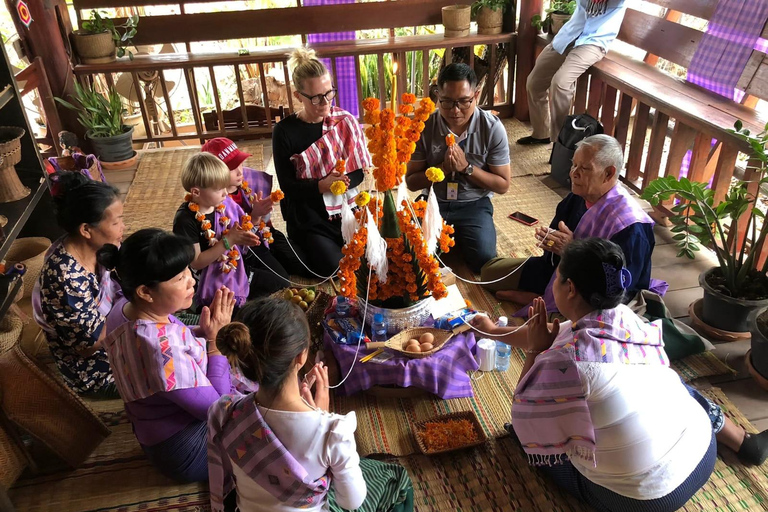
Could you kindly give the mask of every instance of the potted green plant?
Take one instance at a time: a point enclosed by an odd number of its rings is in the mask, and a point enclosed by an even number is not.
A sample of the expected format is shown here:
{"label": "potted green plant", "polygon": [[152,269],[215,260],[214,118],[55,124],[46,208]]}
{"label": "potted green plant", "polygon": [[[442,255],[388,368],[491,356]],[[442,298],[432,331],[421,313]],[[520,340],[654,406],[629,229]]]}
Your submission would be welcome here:
{"label": "potted green plant", "polygon": [[[768,235],[768,223],[763,212],[758,208],[762,194],[761,188],[768,183],[765,172],[768,167],[768,153],[765,146],[768,141],[768,124],[760,134],[753,135],[738,121],[730,132],[748,143],[750,147],[750,166],[755,170],[759,185],[757,194],[749,193],[748,182],[741,181],[730,189],[721,203],[714,205],[714,193],[707,184],[669,176],[654,180],[647,187],[641,197],[654,204],[672,197],[678,198],[678,202],[671,207],[674,238],[679,249],[678,256],[685,256],[692,259],[701,246],[706,246],[713,250],[720,265],[700,274],[699,282],[704,290],[701,319],[706,324],[719,329],[735,332],[749,332],[749,314],[768,305],[768,261],[761,265],[759,259]],[[746,215],[745,240],[740,246],[737,242],[737,227]],[[725,230],[729,224],[730,234]]]}
{"label": "potted green plant", "polygon": [[84,20],[81,28],[72,33],[72,39],[75,50],[83,63],[88,64],[96,64],[114,61],[118,57],[122,57],[127,54],[132,61],[133,53],[126,49],[132,45],[132,38],[136,35],[139,16],[133,15],[120,25],[115,25],[113,20],[92,9],[90,20]]}
{"label": "potted green plant", "polygon": [[532,26],[537,29],[552,33],[554,36],[570,18],[576,10],[576,0],[552,0],[549,7],[545,12],[545,18],[537,14],[532,17]]}
{"label": "potted green plant", "polygon": [[503,14],[510,4],[510,0],[475,0],[471,7],[471,15],[472,19],[476,20],[479,34],[498,34],[502,32],[503,18]]}
{"label": "potted green plant", "polygon": [[135,154],[131,144],[133,127],[124,124],[124,109],[121,98],[114,87],[110,87],[106,95],[75,83],[75,99],[79,107],[60,98],[54,99],[66,107],[78,112],[78,119],[80,123],[86,130],[86,137],[92,144],[95,152],[104,162],[120,162],[132,158]]}

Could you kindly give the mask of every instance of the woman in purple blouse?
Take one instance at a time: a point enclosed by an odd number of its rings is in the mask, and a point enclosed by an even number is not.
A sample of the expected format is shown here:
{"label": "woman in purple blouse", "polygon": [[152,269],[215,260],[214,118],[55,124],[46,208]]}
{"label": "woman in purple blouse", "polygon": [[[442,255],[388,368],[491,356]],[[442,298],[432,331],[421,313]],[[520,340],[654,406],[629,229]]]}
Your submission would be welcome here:
{"label": "woman in purple blouse", "polygon": [[109,244],[98,252],[99,263],[112,270],[112,276],[121,286],[128,303],[113,309],[107,320],[108,324],[116,327],[107,337],[104,343],[116,383],[137,438],[148,458],[161,472],[174,479],[184,481],[204,481],[208,479],[206,452],[206,424],[208,408],[222,396],[232,391],[229,363],[216,347],[215,339],[219,329],[230,321],[235,301],[233,292],[225,288],[217,291],[212,305],[203,309],[199,328],[193,329],[184,325],[172,314],[191,305],[194,293],[194,281],[188,268],[195,255],[192,247],[184,239],[158,229],[144,229],[133,234],[119,247]]}

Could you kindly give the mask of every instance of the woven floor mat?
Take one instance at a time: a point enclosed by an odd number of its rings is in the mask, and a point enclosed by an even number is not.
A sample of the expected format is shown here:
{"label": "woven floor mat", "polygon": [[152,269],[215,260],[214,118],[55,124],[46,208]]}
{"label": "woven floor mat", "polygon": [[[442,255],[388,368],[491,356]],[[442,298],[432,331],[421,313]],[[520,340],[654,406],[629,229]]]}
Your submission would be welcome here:
{"label": "woven floor mat", "polygon": [[[200,151],[200,145],[182,148],[150,150],[142,152],[136,174],[127,194],[124,207],[124,221],[126,225],[126,236],[140,229],[154,227],[171,231],[175,213],[184,198],[185,192],[181,185],[180,175],[184,162],[190,157]],[[262,149],[264,142],[250,141],[239,144],[241,150],[253,154],[245,162],[246,166],[258,169],[263,167]]]}
{"label": "woven floor mat", "polygon": [[522,369],[523,360],[519,355],[513,358],[508,372],[477,372],[472,375],[473,383],[474,397],[444,400],[428,394],[412,398],[390,398],[359,393],[348,397],[335,396],[332,402],[333,411],[342,414],[352,411],[356,411],[358,426],[356,437],[358,451],[363,457],[372,454],[387,454],[401,456],[418,452],[411,428],[412,423],[439,415],[462,411],[474,411],[488,437],[504,436],[503,424],[509,421],[512,395],[517,378]]}
{"label": "woven floor mat", "polygon": [[527,176],[531,175],[536,176],[546,175],[550,173],[550,166],[548,163],[552,147],[551,144],[519,145],[515,142],[520,138],[531,135],[532,131],[528,124],[513,118],[501,120],[507,133],[510,148],[511,164],[511,177]]}
{"label": "woven floor mat", "polygon": [[[413,455],[397,459],[408,471],[414,484],[416,512],[474,511],[481,512],[492,510],[507,511],[584,511],[591,510],[563,492],[537,470],[528,464],[526,456],[516,441],[508,436],[488,441],[483,447],[432,457]],[[688,512],[701,511],[768,511],[766,491],[768,484],[768,463],[760,468],[743,467],[727,449],[718,459],[713,474],[703,488],[680,510]],[[719,404],[730,417],[750,431],[756,430],[718,388],[711,388],[703,393]]]}

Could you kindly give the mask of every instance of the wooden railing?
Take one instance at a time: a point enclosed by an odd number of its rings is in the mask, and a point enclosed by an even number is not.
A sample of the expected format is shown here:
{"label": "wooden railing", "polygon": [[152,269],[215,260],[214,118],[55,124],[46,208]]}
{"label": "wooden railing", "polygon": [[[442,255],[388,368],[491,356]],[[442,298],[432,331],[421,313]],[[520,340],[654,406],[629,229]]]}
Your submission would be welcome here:
{"label": "wooden railing", "polygon": [[[692,180],[711,183],[716,204],[723,199],[731,186],[739,154],[751,152],[749,146],[729,131],[738,119],[755,134],[762,131],[768,120],[754,109],[759,99],[768,99],[768,55],[758,50],[753,51],[737,85],[745,94],[739,103],[672,76],[655,67],[656,62],[661,58],[681,68],[688,68],[705,33],[678,23],[681,13],[709,19],[714,13],[718,0],[648,0],[668,9],[658,17],[632,9],[628,9],[617,39],[647,52],[644,61],[633,59],[612,51],[578,80],[573,109],[577,113],[587,112],[601,121],[607,133],[616,137],[625,149],[626,160],[624,182],[639,193],[652,181],[660,176],[680,176],[682,164],[690,150],[687,177]],[[743,173],[743,180],[749,182],[750,193],[757,193],[758,181],[749,163]],[[733,236],[740,245],[744,239],[747,217],[743,224],[732,229]],[[670,215],[671,200],[656,207],[660,217]],[[543,47],[550,38],[539,36],[538,45]],[[763,30],[762,38],[768,38],[768,25]]]}
{"label": "wooden railing", "polygon": [[36,142],[44,144],[50,147],[49,151],[44,152],[44,156],[59,156],[61,149],[58,142],[58,134],[62,129],[61,121],[58,116],[54,98],[41,58],[37,56],[30,65],[15,75],[15,80],[20,86],[20,93],[22,97],[36,90],[40,101],[41,113],[44,117],[46,125],[46,135],[41,138],[36,138]]}
{"label": "wooden railing", "polygon": [[[287,104],[278,106],[287,114],[295,109],[287,63],[292,48],[274,48],[264,47],[243,56],[235,53],[195,54],[184,53],[147,56],[136,56],[134,60],[123,59],[106,64],[75,66],[75,73],[80,81],[113,85],[121,73],[129,73],[138,98],[146,137],[133,138],[136,143],[152,142],[159,143],[170,140],[203,139],[219,136],[238,138],[269,136],[276,121],[276,105],[269,101],[265,70],[271,67],[282,68]],[[441,35],[390,37],[386,39],[368,39],[337,43],[319,43],[313,46],[319,57],[331,59],[330,73],[336,83],[336,58],[348,56],[355,57],[357,73],[360,77],[360,57],[375,54],[377,62],[379,99],[383,102],[390,101],[385,83],[384,54],[393,54],[396,61],[405,63],[407,52],[422,53],[421,82],[416,90],[417,96],[428,96],[431,79],[429,69],[431,52],[437,49],[445,49],[445,61],[450,62],[456,48],[468,48],[461,55],[467,55],[468,64],[474,66],[476,45],[485,45],[488,49],[488,77],[497,78],[482,81],[481,107],[498,110],[502,115],[511,115],[514,66],[509,66],[510,58],[515,52],[515,33],[504,33],[496,35],[471,35],[459,38],[446,38]],[[180,70],[189,98],[189,108],[195,130],[184,134],[177,125],[164,72],[168,70]],[[222,106],[223,100],[217,82],[215,68],[228,67],[234,71],[238,96],[239,122],[234,122]],[[263,113],[246,104],[242,81],[244,66],[256,66],[260,81]],[[214,103],[213,114],[202,112],[196,77],[199,72],[209,75]],[[158,128],[159,118],[154,101],[147,101],[147,94],[157,95],[171,130],[163,134]],[[398,90],[404,92],[409,70],[398,74]],[[161,94],[146,89],[147,79],[155,80]],[[361,83],[357,80],[357,98],[362,103],[363,97]],[[254,112],[258,112],[259,119],[253,119]],[[506,73],[506,79],[499,80]]]}

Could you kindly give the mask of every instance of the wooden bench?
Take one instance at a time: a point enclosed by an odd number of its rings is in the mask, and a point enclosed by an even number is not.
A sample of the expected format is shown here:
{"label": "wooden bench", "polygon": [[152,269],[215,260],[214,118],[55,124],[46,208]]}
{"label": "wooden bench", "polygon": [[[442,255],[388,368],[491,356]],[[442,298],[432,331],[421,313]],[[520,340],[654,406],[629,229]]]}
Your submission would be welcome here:
{"label": "wooden bench", "polygon": [[[714,12],[718,0],[648,0],[667,9],[665,14],[659,17],[629,8],[617,39],[647,52],[644,61],[636,60],[613,50],[578,80],[573,112],[587,112],[601,120],[607,133],[614,135],[624,146],[629,143],[624,180],[631,187],[640,192],[650,181],[660,176],[677,174],[688,150],[693,151],[687,176],[693,180],[707,182],[711,180],[717,202],[728,192],[739,152],[748,152],[749,146],[728,132],[739,119],[755,133],[762,131],[768,119],[753,110],[758,98],[768,99],[768,55],[754,50],[737,86],[746,93],[741,104],[672,76],[655,67],[659,57],[684,68],[688,67],[704,33],[677,23],[682,13],[709,20]],[[668,152],[666,148],[670,121],[674,121]],[[539,35],[538,43],[541,48],[551,38]],[[752,177],[748,168],[744,179],[749,181]],[[711,139],[717,139],[718,144],[712,148]],[[666,206],[661,204],[661,212],[667,214]],[[761,36],[768,37],[768,25]]]}

